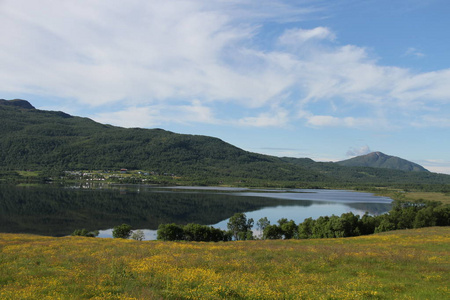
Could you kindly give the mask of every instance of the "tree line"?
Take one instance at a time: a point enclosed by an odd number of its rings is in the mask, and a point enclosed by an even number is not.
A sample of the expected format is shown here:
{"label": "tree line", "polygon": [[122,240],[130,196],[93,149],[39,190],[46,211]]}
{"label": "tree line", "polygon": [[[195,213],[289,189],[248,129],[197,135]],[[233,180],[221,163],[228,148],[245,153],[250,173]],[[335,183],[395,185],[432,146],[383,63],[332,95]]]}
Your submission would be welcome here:
{"label": "tree line", "polygon": [[[334,238],[358,236],[394,230],[418,228],[436,226],[450,226],[450,205],[435,201],[426,201],[420,200],[412,202],[411,201],[395,200],[391,209],[388,213],[376,216],[372,216],[367,213],[361,217],[350,212],[337,216],[323,216],[316,219],[308,218],[301,223],[297,224],[292,220],[284,218],[278,220],[276,224],[271,224],[267,217],[259,219],[256,224],[256,229],[259,234],[255,235],[252,230],[255,221],[251,218],[247,219],[245,213],[236,213],[229,220],[227,224],[227,230],[223,230],[209,226],[192,223],[181,225],[173,223],[167,224],[160,224],[157,231],[157,240],[168,241],[184,241],[213,242],[239,240],[266,239],[298,239],[321,238]],[[131,225],[123,224],[113,228],[113,238],[131,238],[137,240],[144,240],[143,232],[139,230],[133,231]],[[98,232],[93,232],[83,229],[74,231],[73,235],[89,236],[93,237],[98,235]]]}
{"label": "tree line", "polygon": [[252,230],[254,223],[252,218],[248,219],[244,213],[237,213],[230,218],[227,224],[227,231],[214,228],[210,226],[195,224],[182,225],[172,224],[160,224],[157,233],[157,239],[165,241],[219,241],[265,239],[288,239],[333,238],[359,236],[394,230],[418,228],[434,226],[450,226],[450,205],[445,205],[436,201],[424,201],[420,200],[415,202],[396,200],[388,213],[376,216],[372,216],[367,213],[361,217],[350,212],[337,216],[322,216],[317,219],[307,218],[302,223],[296,224],[293,220],[281,219],[275,224],[271,224],[267,218],[261,218],[256,224],[259,234],[255,236]]}

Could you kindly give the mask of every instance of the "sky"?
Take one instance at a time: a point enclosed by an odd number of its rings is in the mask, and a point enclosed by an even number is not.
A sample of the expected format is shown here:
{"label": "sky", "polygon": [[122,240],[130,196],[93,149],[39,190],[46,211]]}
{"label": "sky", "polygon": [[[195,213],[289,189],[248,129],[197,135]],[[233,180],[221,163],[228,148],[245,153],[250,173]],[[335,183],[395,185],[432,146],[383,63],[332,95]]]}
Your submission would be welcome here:
{"label": "sky", "polygon": [[122,127],[161,128],[178,133],[213,136],[248,151],[278,156],[307,157],[317,161],[337,161],[376,151],[410,160],[434,172],[450,174],[450,0],[299,0],[293,1],[271,0],[127,0],[0,0],[0,99],[26,99],[38,109],[59,111]]}

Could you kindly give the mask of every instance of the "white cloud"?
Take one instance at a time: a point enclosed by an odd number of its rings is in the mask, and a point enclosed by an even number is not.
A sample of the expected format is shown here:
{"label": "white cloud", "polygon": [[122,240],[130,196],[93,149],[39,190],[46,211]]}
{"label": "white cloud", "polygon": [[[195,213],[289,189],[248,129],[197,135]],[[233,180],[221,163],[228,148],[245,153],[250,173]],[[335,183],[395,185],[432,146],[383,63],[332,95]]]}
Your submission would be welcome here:
{"label": "white cloud", "polygon": [[126,109],[126,110],[107,113],[101,113],[91,116],[92,119],[98,122],[105,124],[113,124],[118,126],[130,128],[133,127],[153,127],[159,123],[159,108],[155,107],[138,107],[134,106]]}
{"label": "white cloud", "polygon": [[[177,117],[173,120],[194,121],[186,117],[178,118],[182,111],[197,116],[196,122],[215,122],[211,109],[217,101],[237,105],[247,110],[252,117],[242,118],[238,124],[245,126],[285,126],[294,120],[285,111],[303,110],[309,113],[305,118],[308,125],[317,127],[328,126],[352,127],[409,126],[426,110],[430,126],[440,126],[448,124],[432,109],[439,106],[447,111],[450,104],[450,69],[419,73],[404,68],[380,65],[363,46],[339,44],[332,29],[321,26],[307,29],[299,27],[299,23],[267,41],[272,47],[263,48],[256,42],[265,22],[298,21],[321,10],[318,6],[277,1],[227,1],[175,0],[171,1],[111,0],[50,1],[5,0],[0,3],[2,23],[0,30],[0,92],[23,93],[76,100],[81,106],[97,106],[122,105],[123,109],[112,121],[118,122],[120,113],[127,120],[134,111],[136,119],[148,117],[145,125],[172,120],[167,113],[160,117],[154,112],[164,106]],[[421,51],[411,48],[408,54],[419,55]],[[97,117],[108,118],[106,114]]]}
{"label": "white cloud", "polygon": [[450,118],[447,116],[440,115],[438,114],[434,115],[430,115],[426,114],[422,116],[417,120],[414,120],[411,124],[412,126],[417,127],[423,127],[421,128],[428,127],[434,127],[441,128],[450,127]]}
{"label": "white cloud", "polygon": [[170,123],[186,124],[199,123],[215,124],[220,121],[215,119],[214,114],[210,108],[203,105],[197,100],[195,100],[189,105],[178,105],[180,106],[162,104],[147,106],[132,106],[120,111],[96,114],[90,117],[100,123],[112,124],[124,127],[154,127],[161,124]]}
{"label": "white cloud", "polygon": [[314,127],[338,127],[361,128],[368,128],[380,125],[376,121],[368,118],[362,118],[348,117],[340,118],[332,116],[326,115],[306,115],[307,124]]}
{"label": "white cloud", "polygon": [[318,27],[311,29],[304,29],[300,28],[290,29],[285,32],[279,39],[280,43],[285,44],[293,44],[302,43],[306,42],[310,40],[334,40],[335,36],[333,32],[331,32],[328,28],[324,27]]}
{"label": "white cloud", "polygon": [[246,117],[239,120],[238,124],[243,126],[260,127],[283,127],[288,124],[289,120],[288,112],[286,110],[278,108],[276,112],[272,113],[262,113],[255,117]]}
{"label": "white cloud", "polygon": [[347,152],[346,151],[346,156],[350,156],[351,157],[364,155],[370,153],[371,151],[370,147],[367,145],[356,148],[352,147],[351,146]]}
{"label": "white cloud", "polygon": [[399,105],[404,108],[414,108],[422,111],[427,105],[427,103],[450,104],[450,69],[443,70],[418,74],[406,74],[397,80],[395,82],[395,87],[389,91],[391,97],[398,100]]}
{"label": "white cloud", "polygon": [[448,161],[440,159],[425,159],[427,160],[419,161],[420,166],[421,165],[428,170],[432,172],[440,173],[445,174],[450,174],[450,161]]}
{"label": "white cloud", "polygon": [[425,56],[426,55],[419,50],[413,47],[410,47],[405,51],[404,56],[413,56],[419,58],[421,58]]}

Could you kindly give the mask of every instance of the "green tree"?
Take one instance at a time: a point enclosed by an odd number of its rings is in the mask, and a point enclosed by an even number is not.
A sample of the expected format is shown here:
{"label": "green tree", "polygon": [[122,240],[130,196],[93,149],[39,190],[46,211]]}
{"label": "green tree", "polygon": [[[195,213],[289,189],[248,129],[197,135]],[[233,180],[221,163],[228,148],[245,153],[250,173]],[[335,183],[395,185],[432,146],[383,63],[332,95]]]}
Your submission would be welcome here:
{"label": "green tree", "polygon": [[228,224],[227,222],[227,227],[231,232],[232,235],[235,240],[243,240],[248,239],[251,235],[251,229],[253,226],[254,220],[251,218],[247,220],[246,214],[242,213],[236,213],[230,218]]}
{"label": "green tree", "polygon": [[260,218],[256,224],[257,228],[257,229],[260,233],[260,236],[264,238],[264,237],[263,233],[266,227],[270,225],[270,222],[267,217],[263,217],[265,218]]}
{"label": "green tree", "polygon": [[387,231],[396,230],[395,225],[390,219],[388,215],[382,215],[380,219],[380,223],[375,229],[375,233],[383,232]]}
{"label": "green tree", "polygon": [[360,219],[359,224],[359,228],[362,235],[366,235],[375,233],[375,228],[379,226],[380,218],[371,216],[370,216],[367,211]]}
{"label": "green tree", "polygon": [[297,226],[293,220],[288,221],[286,218],[281,218],[283,219],[278,220],[279,226],[283,235],[284,239],[291,239],[297,236],[298,233]]}
{"label": "green tree", "polygon": [[313,233],[312,232],[314,226],[315,220],[314,221],[311,217],[306,219],[303,222],[299,224],[298,229],[298,237],[301,239],[306,239],[311,238]]}
{"label": "green tree", "polygon": [[192,223],[189,223],[183,227],[183,239],[187,241],[209,241],[210,239],[210,231],[211,233],[209,226]]}
{"label": "green tree", "polygon": [[355,215],[351,212],[347,213],[343,213],[339,218],[340,227],[339,225],[339,227],[341,231],[341,236],[344,237],[358,236],[362,234],[361,233],[359,227],[359,223],[360,219],[359,215]]}
{"label": "green tree", "polygon": [[131,239],[135,240],[140,241],[144,240],[145,236],[144,232],[141,230],[137,230],[133,231],[131,235]]}
{"label": "green tree", "polygon": [[444,205],[442,205],[437,207],[434,209],[434,213],[436,217],[436,225],[439,226],[450,226],[450,205],[448,204]]}
{"label": "green tree", "polygon": [[184,236],[184,232],[182,226],[172,223],[170,224],[160,224],[157,231],[157,239],[159,240],[168,241],[172,241],[183,240]]}
{"label": "green tree", "polygon": [[283,233],[280,227],[274,224],[275,225],[269,225],[265,227],[263,234],[263,238],[266,239],[281,239],[283,235]]}
{"label": "green tree", "polygon": [[132,232],[132,228],[130,225],[126,224],[122,224],[122,225],[115,226],[113,229],[112,234],[114,238],[120,238],[127,239],[131,236]]}

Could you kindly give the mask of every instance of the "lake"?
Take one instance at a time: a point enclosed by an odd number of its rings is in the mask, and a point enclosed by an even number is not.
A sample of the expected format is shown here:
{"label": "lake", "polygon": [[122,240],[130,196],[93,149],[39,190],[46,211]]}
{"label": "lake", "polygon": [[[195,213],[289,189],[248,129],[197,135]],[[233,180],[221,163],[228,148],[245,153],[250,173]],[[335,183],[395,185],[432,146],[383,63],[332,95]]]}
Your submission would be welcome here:
{"label": "lake", "polygon": [[111,228],[122,223],[130,224],[133,228],[143,230],[147,240],[155,239],[157,226],[162,223],[175,223],[179,224],[196,223],[225,229],[229,217],[238,212],[243,212],[256,223],[261,217],[267,217],[273,225],[281,218],[293,219],[297,224],[310,217],[315,218],[322,216],[340,215],[347,212],[362,215],[366,212],[373,215],[381,214],[390,210],[392,199],[385,197],[375,196],[369,193],[339,190],[317,190],[295,189],[278,190],[258,189],[202,187],[157,187],[142,185],[85,185],[59,186],[46,185],[22,187],[18,186],[0,185],[0,232],[27,233],[54,236],[62,236],[69,235],[76,229],[100,230],[100,237],[111,237]]}

